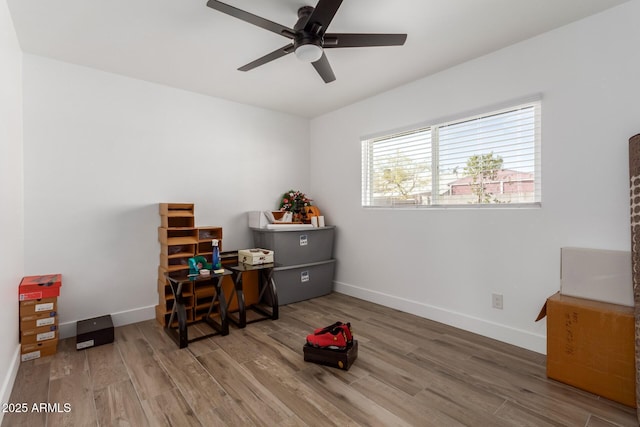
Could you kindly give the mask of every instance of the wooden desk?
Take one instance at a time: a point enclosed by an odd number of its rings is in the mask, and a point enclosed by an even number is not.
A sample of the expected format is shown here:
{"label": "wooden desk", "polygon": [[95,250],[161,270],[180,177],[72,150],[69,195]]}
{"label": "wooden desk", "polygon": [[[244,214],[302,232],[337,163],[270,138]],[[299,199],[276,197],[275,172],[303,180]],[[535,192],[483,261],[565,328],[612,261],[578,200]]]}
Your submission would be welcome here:
{"label": "wooden desk", "polygon": [[[239,265],[227,267],[232,271],[234,284],[234,288],[229,298],[230,303],[236,295],[238,302],[238,312],[237,316],[233,313],[228,313],[227,318],[239,327],[244,328],[246,324],[268,319],[277,320],[279,316],[279,309],[276,286],[272,276],[273,276],[274,263],[255,265],[251,265],[240,263]],[[257,271],[259,275],[258,280],[259,294],[257,303],[246,308],[243,286],[243,273],[251,271]],[[246,312],[247,308],[260,315],[260,317],[247,321]]]}
{"label": "wooden desk", "polygon": [[[210,337],[216,335],[229,335],[229,329],[227,315],[227,306],[221,284],[224,276],[232,275],[231,271],[225,269],[223,273],[206,276],[191,276],[184,274],[176,276],[165,272],[165,277],[171,288],[175,301],[168,321],[164,328],[166,333],[178,344],[179,348],[183,348],[187,347],[189,343]],[[205,284],[209,282],[215,287],[215,292],[209,308],[207,314],[203,317],[202,321],[208,324],[215,332],[189,340],[188,336],[187,319],[183,290],[186,284]],[[178,321],[177,327],[173,327],[172,325],[176,316]],[[217,314],[213,311],[217,305]]]}

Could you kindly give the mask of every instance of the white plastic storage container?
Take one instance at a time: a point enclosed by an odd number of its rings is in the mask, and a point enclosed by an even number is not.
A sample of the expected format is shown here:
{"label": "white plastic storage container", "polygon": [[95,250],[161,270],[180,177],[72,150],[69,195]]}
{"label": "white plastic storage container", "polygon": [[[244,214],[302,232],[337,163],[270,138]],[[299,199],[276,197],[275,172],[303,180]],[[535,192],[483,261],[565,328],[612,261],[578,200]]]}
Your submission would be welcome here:
{"label": "white plastic storage container", "polygon": [[282,266],[274,268],[273,277],[275,282],[279,305],[284,305],[332,293],[335,262],[334,258],[329,260],[292,266]]}
{"label": "white plastic storage container", "polygon": [[268,249],[274,251],[275,263],[281,266],[292,266],[330,260],[333,254],[333,246],[335,226],[328,226],[320,228],[312,228],[293,230],[276,230],[252,228],[255,247]]}

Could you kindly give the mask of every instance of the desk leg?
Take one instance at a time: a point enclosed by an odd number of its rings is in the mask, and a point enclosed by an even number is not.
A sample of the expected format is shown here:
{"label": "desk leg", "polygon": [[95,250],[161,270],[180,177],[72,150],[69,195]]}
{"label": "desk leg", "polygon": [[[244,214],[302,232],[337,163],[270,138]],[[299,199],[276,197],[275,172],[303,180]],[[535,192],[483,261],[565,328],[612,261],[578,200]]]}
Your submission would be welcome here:
{"label": "desk leg", "polygon": [[244,294],[243,289],[243,272],[236,272],[234,278],[235,292],[237,296],[238,308],[238,323],[239,328],[246,328],[246,310]]}
{"label": "desk leg", "polygon": [[186,310],[184,304],[180,303],[181,304],[176,304],[178,319],[178,330],[179,344],[179,348],[184,348],[188,346],[188,336],[187,321]]}
{"label": "desk leg", "polygon": [[266,271],[262,270],[259,278],[260,286],[259,303],[263,300],[265,292],[268,290],[271,297],[270,306],[271,310],[270,312],[255,305],[253,309],[273,320],[277,320],[279,316],[279,307],[275,282],[273,279],[273,268]]}
{"label": "desk leg", "polygon": [[227,308],[231,305],[235,296],[237,298],[238,308],[238,314],[227,312],[227,319],[236,324],[240,328],[246,327],[246,307],[244,294],[243,289],[242,272],[233,272],[233,277],[234,287],[227,303]]}
{"label": "desk leg", "polygon": [[268,274],[268,284],[270,287],[272,298],[272,319],[276,321],[279,317],[279,306],[276,287],[275,282],[272,276],[272,272]]}
{"label": "desk leg", "polygon": [[[227,307],[224,295],[221,284],[222,282],[222,276],[217,279],[215,286],[216,288],[216,296],[213,300],[205,318],[204,317],[204,321],[217,331],[223,336],[229,334],[229,330],[227,314]],[[220,323],[216,322],[211,316],[216,300],[218,303],[218,307],[220,318]]]}
{"label": "desk leg", "polygon": [[[188,346],[188,336],[186,311],[182,295],[182,284],[177,284],[169,280],[169,283],[171,287],[175,302],[170,316],[168,322],[165,326],[166,333],[178,344],[179,348],[184,348]],[[177,331],[171,326],[176,316],[178,321],[178,327]]]}
{"label": "desk leg", "polygon": [[222,289],[222,276],[218,281],[217,290],[218,288],[218,294],[219,308],[221,320],[221,335],[229,335],[229,329],[227,313],[227,306],[223,290]]}
{"label": "desk leg", "polygon": [[239,308],[238,315],[238,324],[239,328],[245,328],[247,323],[246,322],[246,313],[245,300],[244,293],[242,289],[238,290],[236,290],[238,301],[238,310]]}

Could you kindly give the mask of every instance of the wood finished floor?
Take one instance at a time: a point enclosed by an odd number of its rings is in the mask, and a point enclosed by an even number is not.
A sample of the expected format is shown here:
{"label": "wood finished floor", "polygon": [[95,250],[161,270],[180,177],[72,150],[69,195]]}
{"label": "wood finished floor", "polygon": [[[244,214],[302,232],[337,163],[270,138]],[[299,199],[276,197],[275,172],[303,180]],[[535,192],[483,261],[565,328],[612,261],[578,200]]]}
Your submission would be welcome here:
{"label": "wood finished floor", "polygon": [[[115,343],[77,352],[74,338],[61,341],[55,356],[22,363],[11,396],[11,403],[69,403],[72,411],[65,413],[6,413],[1,427],[28,426],[328,426],[536,426],[637,426],[635,410],[546,378],[544,356],[388,308],[335,293],[327,296],[281,307],[279,320],[254,323],[243,329],[232,328],[229,336],[208,338],[180,351],[154,320],[117,328]],[[305,336],[316,327],[332,323],[337,320],[351,321],[355,337],[359,342],[359,357],[348,372],[304,362],[302,352]],[[193,337],[202,326],[189,328]]]}

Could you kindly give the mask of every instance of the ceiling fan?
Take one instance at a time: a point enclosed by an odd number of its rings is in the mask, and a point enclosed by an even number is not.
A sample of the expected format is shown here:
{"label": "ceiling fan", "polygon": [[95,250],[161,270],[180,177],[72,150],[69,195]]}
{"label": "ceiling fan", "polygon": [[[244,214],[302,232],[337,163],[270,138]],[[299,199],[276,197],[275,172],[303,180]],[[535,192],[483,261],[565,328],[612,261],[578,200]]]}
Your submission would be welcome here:
{"label": "ceiling fan", "polygon": [[335,76],[323,49],[337,48],[383,46],[394,46],[403,45],[407,39],[407,34],[371,34],[349,33],[326,33],[327,30],[343,0],[319,0],[315,8],[311,6],[304,6],[298,9],[298,20],[292,29],[216,0],[209,0],[206,6],[290,39],[291,43],[239,68],[240,71],[247,71],[294,52],[297,58],[305,62],[310,62],[326,84],[335,80]]}

